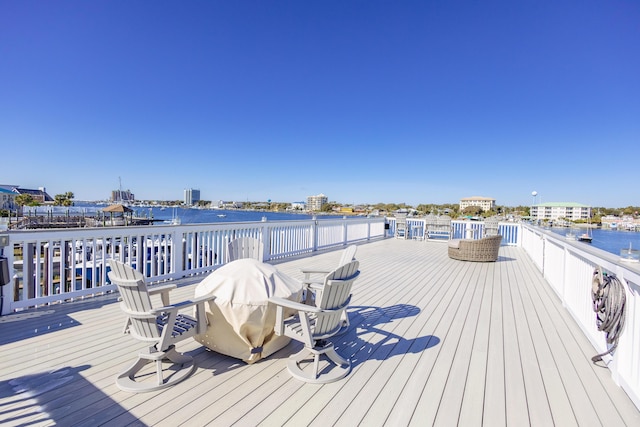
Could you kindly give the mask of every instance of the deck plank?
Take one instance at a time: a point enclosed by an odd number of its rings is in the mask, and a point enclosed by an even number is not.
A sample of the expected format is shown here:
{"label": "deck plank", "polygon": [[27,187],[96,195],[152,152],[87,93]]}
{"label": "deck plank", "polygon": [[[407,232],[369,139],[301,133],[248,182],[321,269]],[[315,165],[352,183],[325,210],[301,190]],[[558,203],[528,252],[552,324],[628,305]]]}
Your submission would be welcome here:
{"label": "deck plank", "polygon": [[[206,350],[194,340],[179,344],[178,350],[193,355],[199,369],[185,381],[160,392],[133,394],[119,391],[113,379],[144,346],[121,332],[125,318],[112,294],[0,317],[0,401],[5,425],[261,425],[265,426],[334,425],[547,425],[640,425],[640,412],[612,380],[609,370],[591,364],[590,357],[597,353],[524,252],[517,247],[501,247],[498,263],[466,263],[447,258],[446,243],[388,239],[358,246],[361,275],[354,285],[348,332],[333,339],[338,352],[351,358],[354,370],[344,380],[324,385],[306,384],[293,379],[286,370],[287,357],[302,347],[294,342],[268,358],[252,365]],[[302,280],[301,267],[333,267],[340,259],[340,251],[328,251],[311,257],[277,261],[278,270]],[[204,275],[177,280],[179,287],[172,294],[172,300],[188,299]]]}

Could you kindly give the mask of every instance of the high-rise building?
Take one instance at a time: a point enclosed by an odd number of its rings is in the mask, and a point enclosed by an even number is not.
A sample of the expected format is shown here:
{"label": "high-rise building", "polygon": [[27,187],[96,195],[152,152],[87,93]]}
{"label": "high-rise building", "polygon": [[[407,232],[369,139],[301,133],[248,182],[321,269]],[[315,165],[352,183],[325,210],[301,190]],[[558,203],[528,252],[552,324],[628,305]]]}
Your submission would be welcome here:
{"label": "high-rise building", "polygon": [[184,201],[185,205],[192,205],[197,204],[200,200],[200,190],[198,189],[194,189],[190,188],[184,190]]}
{"label": "high-rise building", "polygon": [[120,203],[125,202],[131,202],[135,201],[135,197],[133,193],[132,194],[130,190],[113,190],[111,196],[111,201]]}
{"label": "high-rise building", "polygon": [[307,209],[310,211],[321,211],[324,204],[328,203],[328,199],[325,195],[321,193],[321,194],[314,196],[308,196],[307,199]]}

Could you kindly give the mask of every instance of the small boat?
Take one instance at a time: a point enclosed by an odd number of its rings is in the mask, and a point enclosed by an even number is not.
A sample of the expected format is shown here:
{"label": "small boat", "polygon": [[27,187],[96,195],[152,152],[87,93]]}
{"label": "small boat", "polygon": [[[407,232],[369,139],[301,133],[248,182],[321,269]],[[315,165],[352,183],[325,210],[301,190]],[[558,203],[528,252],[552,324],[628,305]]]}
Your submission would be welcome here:
{"label": "small boat", "polygon": [[226,217],[226,214],[219,214],[216,216],[222,218]]}
{"label": "small boat", "polygon": [[591,243],[593,238],[592,239],[591,228],[591,223],[590,218],[587,218],[587,227],[588,227],[585,232],[579,235],[578,234],[577,240],[580,241],[587,243]]}
{"label": "small boat", "polygon": [[592,237],[590,233],[586,232],[578,236],[577,239],[579,241],[591,243],[592,241]]}

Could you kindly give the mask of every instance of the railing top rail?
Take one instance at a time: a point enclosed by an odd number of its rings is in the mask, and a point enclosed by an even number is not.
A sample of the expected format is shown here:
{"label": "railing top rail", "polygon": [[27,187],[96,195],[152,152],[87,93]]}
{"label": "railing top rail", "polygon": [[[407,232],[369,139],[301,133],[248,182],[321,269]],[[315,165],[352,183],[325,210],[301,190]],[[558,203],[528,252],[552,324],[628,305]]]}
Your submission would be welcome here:
{"label": "railing top rail", "polygon": [[561,246],[574,253],[604,268],[609,271],[618,273],[623,272],[625,277],[631,280],[633,283],[640,284],[640,265],[623,261],[616,255],[598,248],[576,241],[568,240],[554,232],[535,226],[528,224],[523,224],[524,227],[534,233],[537,234],[556,245]]}

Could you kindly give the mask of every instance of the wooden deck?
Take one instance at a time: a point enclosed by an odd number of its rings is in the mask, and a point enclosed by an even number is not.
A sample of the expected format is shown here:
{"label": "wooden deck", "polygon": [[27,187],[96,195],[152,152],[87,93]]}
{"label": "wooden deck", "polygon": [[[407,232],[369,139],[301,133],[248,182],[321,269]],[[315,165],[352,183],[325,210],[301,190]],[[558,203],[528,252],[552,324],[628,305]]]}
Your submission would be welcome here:
{"label": "wooden deck", "polygon": [[[472,263],[449,260],[444,243],[388,239],[359,246],[357,255],[362,275],[354,285],[349,332],[334,339],[339,354],[351,358],[354,370],[342,381],[325,385],[310,385],[292,379],[286,369],[286,358],[300,347],[294,342],[270,357],[252,365],[207,351],[192,339],[178,346],[179,350],[195,356],[198,369],[194,375],[174,387],[159,392],[132,394],[117,390],[113,377],[134,359],[142,345],[121,332],[125,319],[112,295],[0,317],[0,425],[153,425],[278,426],[282,425],[401,426],[409,425],[560,426],[640,426],[640,412],[612,380],[608,369],[593,365],[590,358],[596,353],[522,249],[502,246],[498,263]],[[281,271],[301,279],[300,267],[335,265],[341,254],[337,251],[276,264]],[[181,280],[173,299],[190,298],[202,276]]]}

